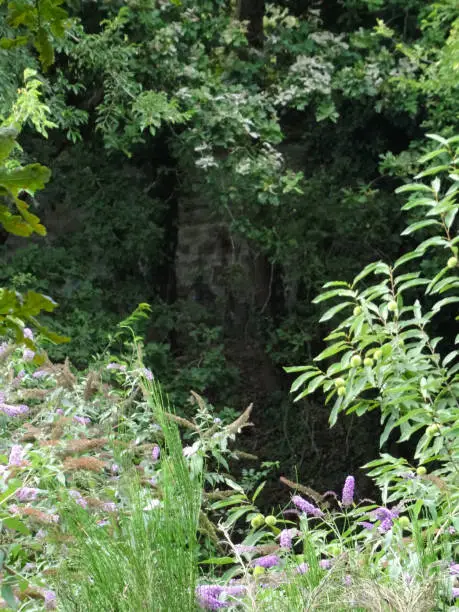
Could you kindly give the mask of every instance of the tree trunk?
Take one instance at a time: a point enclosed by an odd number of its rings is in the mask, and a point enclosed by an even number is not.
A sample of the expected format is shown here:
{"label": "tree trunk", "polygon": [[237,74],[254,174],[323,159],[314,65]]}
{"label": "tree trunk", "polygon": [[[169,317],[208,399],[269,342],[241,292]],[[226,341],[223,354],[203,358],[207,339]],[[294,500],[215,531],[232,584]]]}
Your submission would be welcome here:
{"label": "tree trunk", "polygon": [[263,47],[264,32],[263,31],[263,19],[265,11],[265,0],[238,0],[237,14],[237,18],[242,21],[248,21],[248,27],[247,36],[249,44],[254,47],[261,48]]}

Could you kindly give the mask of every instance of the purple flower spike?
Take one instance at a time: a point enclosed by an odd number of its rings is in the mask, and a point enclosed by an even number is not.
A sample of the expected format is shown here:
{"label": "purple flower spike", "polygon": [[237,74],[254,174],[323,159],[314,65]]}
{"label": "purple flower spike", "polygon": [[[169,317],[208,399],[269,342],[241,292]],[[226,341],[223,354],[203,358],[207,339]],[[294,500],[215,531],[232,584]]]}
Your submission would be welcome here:
{"label": "purple flower spike", "polygon": [[450,568],[450,574],[454,576],[459,576],[459,564],[457,564],[451,563]]}
{"label": "purple flower spike", "polygon": [[308,515],[311,515],[317,517],[323,517],[323,512],[312,504],[300,496],[295,494],[292,499],[293,504],[299,508],[303,512]]}
{"label": "purple flower spike", "polygon": [[19,416],[23,414],[26,414],[29,410],[28,406],[24,405],[12,405],[0,402],[0,412],[2,412],[6,415],[10,417],[14,417]]}
{"label": "purple flower spike", "polygon": [[69,494],[75,501],[75,502],[83,508],[86,509],[88,505],[88,502],[84,499],[79,491],[73,490],[69,490]]}
{"label": "purple flower spike", "polygon": [[251,563],[252,566],[257,567],[262,567],[266,569],[279,565],[280,559],[274,554],[266,555],[253,560]]}
{"label": "purple flower spike", "polygon": [[33,334],[32,330],[29,328],[27,327],[23,329],[23,336],[28,339],[33,340],[34,337]]}
{"label": "purple flower spike", "polygon": [[392,527],[392,520],[389,518],[387,518],[383,520],[382,519],[381,523],[378,528],[378,531],[383,534],[388,532]]}
{"label": "purple flower spike", "polygon": [[201,585],[196,588],[196,596],[199,604],[203,609],[210,610],[215,610],[229,607],[231,604],[228,602],[220,601],[219,598],[223,591],[223,587],[216,585]]}
{"label": "purple flower spike", "polygon": [[160,456],[160,447],[156,444],[155,444],[152,450],[152,460],[153,462],[157,462]]}
{"label": "purple flower spike", "polygon": [[9,457],[8,466],[19,466],[22,464],[23,460],[24,451],[21,445],[13,445],[11,449]]}
{"label": "purple flower spike", "polygon": [[349,474],[346,479],[343,487],[342,494],[342,505],[345,507],[353,505],[354,500],[355,478]]}
{"label": "purple flower spike", "polygon": [[152,381],[154,377],[153,378],[153,374],[151,370],[147,368],[144,368],[143,371],[144,376],[149,380]]}
{"label": "purple flower spike", "polygon": [[358,522],[357,525],[361,526],[365,529],[367,530],[371,530],[373,529],[375,525],[373,523],[366,521],[361,521],[363,522]]}
{"label": "purple flower spike", "polygon": [[28,487],[22,487],[16,491],[15,495],[18,500],[22,502],[34,501],[37,497],[40,492],[40,490],[36,488]]}
{"label": "purple flower spike", "polygon": [[299,564],[296,569],[296,572],[302,575],[308,572],[309,570],[309,566],[307,563],[303,562],[304,563]]}
{"label": "purple flower spike", "polygon": [[452,598],[455,599],[459,598],[459,588],[453,587],[452,590]]}
{"label": "purple flower spike", "polygon": [[53,591],[49,590],[45,590],[43,594],[44,595],[45,609],[48,610],[52,610],[56,609],[57,605],[56,599],[56,595]]}
{"label": "purple flower spike", "polygon": [[76,422],[82,425],[86,425],[91,423],[91,419],[88,417],[74,416],[73,419]]}
{"label": "purple flower spike", "polygon": [[281,531],[280,536],[280,544],[281,548],[286,549],[290,549],[292,546],[292,538],[297,534],[297,530],[295,528],[291,529],[285,529]]}
{"label": "purple flower spike", "polygon": [[332,561],[329,559],[323,559],[319,561],[319,565],[321,569],[326,570],[331,569],[332,565]]}
{"label": "purple flower spike", "polygon": [[32,350],[28,348],[27,348],[25,349],[24,349],[22,357],[23,357],[23,360],[29,362],[33,360],[35,356],[35,352]]}

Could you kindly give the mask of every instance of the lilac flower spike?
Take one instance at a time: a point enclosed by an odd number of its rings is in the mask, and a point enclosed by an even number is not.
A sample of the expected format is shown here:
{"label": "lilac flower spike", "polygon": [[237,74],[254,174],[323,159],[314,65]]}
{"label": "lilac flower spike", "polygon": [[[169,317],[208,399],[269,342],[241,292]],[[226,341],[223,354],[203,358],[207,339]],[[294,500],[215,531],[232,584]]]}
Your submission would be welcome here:
{"label": "lilac flower spike", "polygon": [[48,610],[52,610],[56,609],[57,605],[56,600],[56,595],[53,591],[49,590],[45,590],[43,594],[44,596],[45,609]]}
{"label": "lilac flower spike", "polygon": [[9,457],[8,466],[19,466],[22,464],[24,452],[22,446],[18,445],[13,445],[11,449]]}
{"label": "lilac flower spike", "polygon": [[224,592],[224,587],[217,585],[201,585],[196,588],[196,596],[199,604],[203,609],[210,610],[215,610],[230,607],[231,603],[219,599],[220,595]]}
{"label": "lilac flower spike", "polygon": [[281,531],[280,536],[280,544],[281,548],[286,549],[290,549],[292,546],[292,539],[297,533],[297,529],[293,528],[294,529],[285,529]]}
{"label": "lilac flower spike", "polygon": [[34,337],[33,334],[32,330],[29,328],[27,327],[23,329],[23,336],[28,339],[33,340]]}
{"label": "lilac flower spike", "polygon": [[299,564],[296,569],[296,572],[302,575],[308,572],[309,570],[309,566],[307,563],[303,562],[304,563]]}
{"label": "lilac flower spike", "polygon": [[253,560],[251,563],[252,566],[257,567],[262,567],[266,569],[279,565],[280,561],[279,556],[272,554],[270,555],[266,555]]}
{"label": "lilac flower spike", "polygon": [[452,598],[455,599],[459,598],[459,588],[453,587],[452,590]]}
{"label": "lilac flower spike", "polygon": [[323,512],[312,504],[300,496],[295,494],[292,499],[293,504],[299,508],[303,512],[308,515],[311,515],[317,517],[323,517]]}
{"label": "lilac flower spike", "polygon": [[342,494],[342,505],[345,507],[350,506],[354,503],[354,499],[355,479],[353,476],[349,475],[346,479],[343,487]]}
{"label": "lilac flower spike", "polygon": [[143,371],[144,376],[149,380],[152,381],[153,379],[153,375],[152,371],[148,368],[144,368]]}
{"label": "lilac flower spike", "polygon": [[32,361],[35,355],[35,352],[32,350],[28,348],[24,349],[22,357],[23,357],[24,361],[30,362],[31,361]]}
{"label": "lilac flower spike", "polygon": [[74,415],[73,420],[76,422],[83,425],[86,425],[91,423],[91,419],[87,417],[75,416]]}
{"label": "lilac flower spike", "polygon": [[321,569],[326,570],[331,569],[332,565],[332,561],[329,559],[323,559],[319,561],[319,565]]}
{"label": "lilac flower spike", "polygon": [[17,490],[15,494],[16,498],[20,501],[25,502],[32,501],[36,500],[37,497],[40,492],[40,490],[36,488],[28,487],[22,487]]}
{"label": "lilac flower spike", "polygon": [[69,494],[75,501],[75,502],[83,508],[86,509],[88,505],[88,502],[84,499],[79,491],[75,490],[71,490],[70,489]]}
{"label": "lilac flower spike", "polygon": [[2,412],[6,415],[10,417],[15,417],[24,414],[26,414],[29,410],[28,406],[24,405],[12,405],[5,403],[0,402],[0,412]]}
{"label": "lilac flower spike", "polygon": [[160,456],[160,447],[156,444],[155,444],[152,450],[152,458],[153,462],[157,462]]}

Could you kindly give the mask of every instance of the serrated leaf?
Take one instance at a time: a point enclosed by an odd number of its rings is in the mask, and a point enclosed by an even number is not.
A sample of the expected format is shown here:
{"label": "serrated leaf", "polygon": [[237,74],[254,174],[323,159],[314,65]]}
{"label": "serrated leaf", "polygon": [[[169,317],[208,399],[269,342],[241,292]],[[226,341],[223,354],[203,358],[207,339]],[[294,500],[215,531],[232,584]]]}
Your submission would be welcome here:
{"label": "serrated leaf", "polygon": [[402,231],[401,235],[408,235],[421,229],[428,226],[435,225],[442,227],[440,223],[436,220],[432,219],[425,219],[427,220],[420,221],[412,224]]}
{"label": "serrated leaf", "polygon": [[346,302],[339,304],[331,308],[324,313],[319,320],[319,322],[324,322],[332,318],[339,312],[348,306],[352,304],[352,302]]}
{"label": "serrated leaf", "polygon": [[18,132],[14,127],[10,126],[6,127],[0,127],[0,163],[4,161],[9,155],[15,144]]}
{"label": "serrated leaf", "polygon": [[397,188],[395,191],[396,194],[410,192],[418,192],[422,191],[432,193],[432,188],[422,183],[410,183]]}
{"label": "serrated leaf", "polygon": [[340,289],[339,288],[323,293],[316,297],[312,302],[315,304],[325,301],[334,297],[355,297],[356,295],[354,291],[347,289]]}
{"label": "serrated leaf", "polygon": [[421,172],[417,174],[414,178],[417,179],[423,178],[429,176],[443,172],[449,170],[449,165],[437,165],[439,166],[432,167]]}
{"label": "serrated leaf", "polygon": [[367,265],[353,280],[353,287],[364,278],[372,273],[377,274],[383,274],[390,275],[390,269],[388,265],[381,261],[377,261]]}
{"label": "serrated leaf", "polygon": [[297,391],[300,387],[304,385],[304,383],[313,377],[317,376],[317,375],[321,372],[316,369],[312,370],[314,371],[309,371],[302,374],[302,375],[295,379],[291,386],[290,392],[292,393]]}
{"label": "serrated leaf", "polygon": [[314,361],[320,361],[327,358],[332,356],[349,348],[349,344],[347,342],[341,341],[330,346],[323,350],[319,355],[314,358]]}
{"label": "serrated leaf", "polygon": [[440,302],[435,303],[432,309],[434,312],[438,312],[440,309],[449,304],[459,302],[459,297],[455,297],[451,296],[452,297],[449,297],[439,301]]}
{"label": "serrated leaf", "polygon": [[425,163],[435,158],[444,153],[446,153],[449,151],[445,148],[441,148],[430,152],[421,157],[418,161],[421,164]]}

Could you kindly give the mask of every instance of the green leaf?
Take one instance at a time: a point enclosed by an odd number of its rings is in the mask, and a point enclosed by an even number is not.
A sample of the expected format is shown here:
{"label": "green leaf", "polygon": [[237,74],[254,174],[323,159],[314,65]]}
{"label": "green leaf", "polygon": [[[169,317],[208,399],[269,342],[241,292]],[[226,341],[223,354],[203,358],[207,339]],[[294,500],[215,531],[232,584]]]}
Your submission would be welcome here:
{"label": "green leaf", "polygon": [[203,564],[222,565],[233,564],[237,563],[237,559],[236,558],[228,557],[213,557],[200,562],[198,563]]}
{"label": "green leaf", "polygon": [[416,179],[425,178],[423,177],[429,176],[443,172],[449,170],[449,165],[440,165],[438,166],[432,167],[421,172],[414,177]]}
{"label": "green leaf", "polygon": [[418,192],[422,191],[432,193],[432,188],[422,183],[410,183],[412,184],[407,184],[400,187],[395,190],[396,194],[408,192]]}
{"label": "green leaf", "polygon": [[319,320],[319,322],[324,322],[332,318],[339,312],[345,308],[350,305],[352,305],[352,302],[347,301],[347,302],[342,303],[335,306],[326,311]]}
{"label": "green leaf", "polygon": [[18,131],[12,126],[6,127],[0,127],[0,163],[2,163],[9,155],[15,144],[18,135]]}
{"label": "green leaf", "polygon": [[328,347],[317,356],[314,359],[314,361],[320,361],[327,358],[332,356],[349,348],[349,343],[342,341],[332,345]]}
{"label": "green leaf", "polygon": [[313,371],[310,371],[306,372],[297,378],[295,380],[292,384],[291,387],[290,391],[291,393],[295,392],[308,380],[313,377],[317,376],[320,372],[316,367]]}
{"label": "green leaf", "polygon": [[7,528],[18,532],[24,535],[29,535],[30,532],[26,525],[19,519],[15,517],[10,517],[2,519],[3,526]]}
{"label": "green leaf", "polygon": [[11,586],[9,584],[3,583],[1,587],[1,595],[2,597],[11,609],[16,610],[18,609],[18,605]]}
{"label": "green leaf", "polygon": [[425,163],[435,158],[444,153],[446,153],[449,151],[445,148],[441,148],[430,152],[421,157],[418,161],[421,164]]}
{"label": "green leaf", "polygon": [[54,50],[51,41],[47,32],[44,28],[39,28],[36,36],[34,40],[34,45],[39,54],[39,59],[45,71],[54,63]]}
{"label": "green leaf", "polygon": [[459,302],[459,297],[455,297],[451,296],[452,297],[449,297],[439,301],[440,302],[435,303],[432,309],[434,312],[438,312],[440,309],[449,304]]}
{"label": "green leaf", "polygon": [[35,163],[19,168],[15,168],[11,170],[7,170],[4,168],[0,168],[0,186],[3,186],[17,196],[18,192],[22,190],[26,190],[33,193],[37,190],[42,189],[48,181],[51,174],[49,169],[39,164]]}
{"label": "green leaf", "polygon": [[425,227],[433,225],[437,225],[441,227],[442,227],[441,223],[436,220],[432,219],[425,219],[427,220],[420,221],[412,224],[405,229],[401,234],[402,236],[404,235],[408,235]]}
{"label": "green leaf", "polygon": [[334,297],[356,297],[356,293],[354,291],[347,289],[340,289],[338,288],[321,294],[312,301],[316,304]]}
{"label": "green leaf", "polygon": [[388,265],[381,261],[377,261],[367,265],[353,280],[353,286],[354,286],[367,276],[372,273],[377,274],[383,274],[390,275],[390,269]]}

